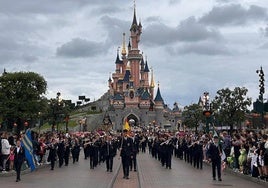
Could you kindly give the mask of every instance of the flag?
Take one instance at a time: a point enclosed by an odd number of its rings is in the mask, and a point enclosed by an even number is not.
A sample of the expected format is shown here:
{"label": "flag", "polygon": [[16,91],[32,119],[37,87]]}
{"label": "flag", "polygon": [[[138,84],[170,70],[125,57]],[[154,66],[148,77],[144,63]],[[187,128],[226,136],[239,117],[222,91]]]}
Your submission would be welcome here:
{"label": "flag", "polygon": [[34,158],[33,153],[33,147],[31,135],[31,130],[29,129],[28,128],[23,138],[21,144],[22,142],[22,146],[25,150],[25,156],[28,163],[31,169],[31,171],[34,171],[36,167],[35,166]]}
{"label": "flag", "polygon": [[126,118],[125,123],[123,129],[124,130],[125,129],[129,131],[130,129],[130,127],[127,119]]}
{"label": "flag", "polygon": [[217,136],[218,137],[219,137],[217,132],[214,128],[213,137]]}

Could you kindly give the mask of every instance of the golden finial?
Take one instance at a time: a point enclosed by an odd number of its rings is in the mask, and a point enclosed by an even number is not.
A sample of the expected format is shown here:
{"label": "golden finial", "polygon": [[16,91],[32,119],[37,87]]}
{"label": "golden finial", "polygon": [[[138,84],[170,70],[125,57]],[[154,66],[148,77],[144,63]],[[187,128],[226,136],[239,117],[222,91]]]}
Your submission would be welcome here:
{"label": "golden finial", "polygon": [[123,41],[121,54],[124,55],[122,56],[126,55],[126,51],[125,42],[125,33],[123,33]]}
{"label": "golden finial", "polygon": [[151,68],[151,82],[150,87],[152,88],[156,87],[155,86],[153,75],[153,68],[151,66],[150,70]]}
{"label": "golden finial", "polygon": [[131,62],[128,62],[126,68],[126,70],[131,70],[130,63]]}

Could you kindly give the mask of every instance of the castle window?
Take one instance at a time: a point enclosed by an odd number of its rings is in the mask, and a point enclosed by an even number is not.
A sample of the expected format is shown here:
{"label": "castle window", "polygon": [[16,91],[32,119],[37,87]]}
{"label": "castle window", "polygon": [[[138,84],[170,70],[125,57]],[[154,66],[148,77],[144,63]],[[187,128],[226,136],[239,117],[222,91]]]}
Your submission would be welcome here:
{"label": "castle window", "polygon": [[130,93],[130,98],[133,99],[134,97],[134,92],[132,90]]}

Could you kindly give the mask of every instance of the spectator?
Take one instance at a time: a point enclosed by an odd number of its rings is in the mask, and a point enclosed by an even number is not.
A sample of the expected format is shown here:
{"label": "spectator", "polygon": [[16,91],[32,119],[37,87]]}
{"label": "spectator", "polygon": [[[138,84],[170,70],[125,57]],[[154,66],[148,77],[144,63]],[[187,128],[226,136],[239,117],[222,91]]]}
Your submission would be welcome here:
{"label": "spectator", "polygon": [[5,173],[6,173],[6,166],[8,159],[8,158],[10,154],[10,150],[11,146],[8,141],[7,138],[7,134],[5,131],[2,136],[1,142],[2,150],[1,148],[2,158],[2,169],[3,167],[2,172]]}
{"label": "spectator", "polygon": [[240,135],[236,134],[234,137],[234,139],[232,143],[232,144],[234,148],[234,169],[235,171],[239,171],[239,161],[238,159],[240,155],[241,143],[240,139]]}

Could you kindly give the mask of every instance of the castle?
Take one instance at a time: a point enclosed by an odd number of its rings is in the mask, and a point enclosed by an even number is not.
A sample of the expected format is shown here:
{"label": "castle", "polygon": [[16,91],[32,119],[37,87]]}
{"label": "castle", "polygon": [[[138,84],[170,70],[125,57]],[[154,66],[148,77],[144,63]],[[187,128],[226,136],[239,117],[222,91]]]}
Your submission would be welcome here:
{"label": "castle", "polygon": [[136,9],[134,4],[134,11],[133,20],[130,29],[130,33],[128,46],[126,48],[126,34],[123,32],[123,43],[121,49],[121,59],[119,56],[119,50],[117,50],[117,56],[115,62],[115,71],[108,80],[109,91],[108,89],[109,97],[109,107],[106,116],[109,116],[115,130],[121,130],[125,122],[128,121],[131,126],[147,126],[151,124],[162,126],[165,122],[164,114],[165,104],[160,92],[159,83],[156,94],[154,94],[155,86],[153,75],[153,70],[150,71],[147,60],[140,51],[139,47],[139,43],[141,39],[142,29],[142,25],[140,21],[138,24],[136,17]]}

